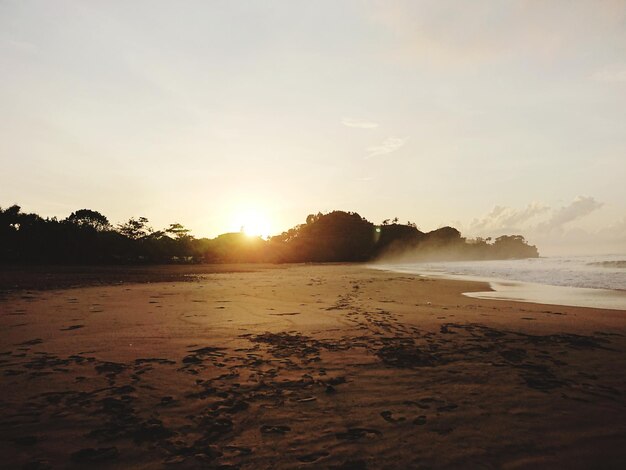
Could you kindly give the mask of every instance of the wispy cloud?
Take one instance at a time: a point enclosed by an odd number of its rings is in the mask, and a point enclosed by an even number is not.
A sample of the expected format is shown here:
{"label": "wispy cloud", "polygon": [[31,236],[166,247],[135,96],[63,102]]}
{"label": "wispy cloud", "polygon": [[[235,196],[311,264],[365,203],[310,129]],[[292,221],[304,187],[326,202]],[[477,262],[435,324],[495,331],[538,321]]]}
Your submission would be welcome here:
{"label": "wispy cloud", "polygon": [[384,140],[382,144],[375,146],[367,148],[368,158],[370,158],[384,155],[389,154],[398,150],[404,146],[408,140],[408,137],[389,137]]}
{"label": "wispy cloud", "polygon": [[529,221],[535,217],[550,211],[549,207],[539,202],[533,202],[523,209],[519,209],[497,205],[487,215],[480,219],[474,219],[471,224],[471,230],[480,233],[484,233],[493,230],[517,230],[525,225]]}
{"label": "wispy cloud", "polygon": [[345,126],[353,128],[369,129],[378,128],[380,124],[366,120],[353,118],[344,117],[341,122]]}
{"label": "wispy cloud", "polygon": [[541,255],[606,253],[610,251],[623,252],[626,248],[626,217],[616,220],[610,225],[600,226],[585,224],[583,219],[602,208],[604,204],[590,196],[578,196],[573,201],[560,207],[552,207],[536,201],[521,209],[503,206],[496,206],[482,218],[476,219],[466,226],[458,224],[467,236],[495,237],[505,234],[520,234],[539,247]]}
{"label": "wispy cloud", "polygon": [[626,65],[618,65],[608,66],[597,71],[592,75],[592,79],[601,82],[626,82]]}
{"label": "wispy cloud", "polygon": [[549,232],[555,230],[561,230],[565,224],[567,224],[583,217],[602,207],[603,203],[599,202],[595,198],[588,196],[578,196],[573,202],[566,206],[554,210],[550,219],[545,222],[538,225],[537,229],[541,231],[545,231]]}
{"label": "wispy cloud", "polygon": [[497,205],[482,218],[473,220],[467,228],[470,233],[480,235],[488,235],[517,231],[534,234],[546,234],[563,231],[567,225],[584,217],[601,208],[604,204],[589,196],[578,196],[570,204],[557,208],[552,208],[540,202],[534,202],[521,209]]}

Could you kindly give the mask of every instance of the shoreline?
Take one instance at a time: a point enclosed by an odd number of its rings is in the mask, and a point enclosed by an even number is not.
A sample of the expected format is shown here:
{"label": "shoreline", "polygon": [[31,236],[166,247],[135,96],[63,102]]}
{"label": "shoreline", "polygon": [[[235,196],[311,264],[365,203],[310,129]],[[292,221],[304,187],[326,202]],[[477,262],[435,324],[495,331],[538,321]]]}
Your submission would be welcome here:
{"label": "shoreline", "polygon": [[562,286],[499,278],[455,274],[425,269],[405,268],[401,265],[366,262],[362,263],[285,263],[281,264],[253,263],[138,265],[18,265],[3,266],[0,270],[0,298],[16,291],[72,289],[97,286],[108,286],[166,282],[192,282],[203,276],[228,273],[255,272],[271,269],[286,269],[305,266],[350,266],[403,274],[409,274],[431,278],[464,281],[486,284],[489,288],[479,291],[469,291],[462,294],[476,299],[510,301],[556,306],[567,306],[626,311],[626,291],[621,290]]}
{"label": "shoreline", "polygon": [[583,307],[604,310],[613,310],[626,312],[626,292],[614,290],[557,286],[526,282],[497,280],[488,283],[492,291],[480,292],[470,292],[462,294],[473,298],[486,299],[507,300],[528,303],[533,303],[545,305]]}
{"label": "shoreline", "polygon": [[487,285],[469,281],[434,279],[370,269],[363,265],[293,265],[278,269],[205,274],[190,282],[140,283],[9,293],[0,300],[0,366],[5,392],[0,404],[0,447],[8,467],[86,467],[198,468],[223,465],[245,470],[256,468],[450,468],[486,466],[492,468],[620,468],[626,460],[626,451],[620,444],[626,436],[626,319],[624,312],[470,298],[461,293],[485,289]]}
{"label": "shoreline", "polygon": [[557,306],[581,307],[608,310],[626,311],[626,291],[614,289],[608,289],[562,286],[499,278],[485,277],[461,274],[454,274],[441,271],[435,271],[426,269],[404,268],[400,265],[386,264],[370,264],[368,267],[385,271],[422,276],[430,278],[476,282],[489,285],[489,289],[479,292],[472,291],[462,294],[477,299],[511,301]]}

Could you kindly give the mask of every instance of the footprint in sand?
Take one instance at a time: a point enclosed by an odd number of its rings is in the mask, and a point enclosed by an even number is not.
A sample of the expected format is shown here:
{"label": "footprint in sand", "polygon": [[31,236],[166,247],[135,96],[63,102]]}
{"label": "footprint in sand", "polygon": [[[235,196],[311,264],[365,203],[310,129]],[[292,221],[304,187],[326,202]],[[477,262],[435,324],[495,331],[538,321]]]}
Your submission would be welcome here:
{"label": "footprint in sand", "polygon": [[331,470],[367,470],[367,463],[363,460],[349,460],[337,466],[332,466],[328,468]]}
{"label": "footprint in sand", "polygon": [[297,458],[299,461],[307,463],[315,462],[321,458],[328,456],[330,454],[327,452],[322,451],[320,452],[316,452],[304,455]]}
{"label": "footprint in sand", "polygon": [[80,324],[76,324],[78,325],[71,325],[67,327],[59,329],[61,330],[59,331],[67,331],[79,329],[84,327],[84,325]]}
{"label": "footprint in sand", "polygon": [[290,431],[292,429],[288,426],[280,425],[262,425],[260,429],[260,432],[264,434],[284,434]]}
{"label": "footprint in sand", "polygon": [[29,340],[21,343],[15,344],[18,346],[30,346],[37,345],[43,343],[43,340],[39,338],[35,338],[37,339]]}
{"label": "footprint in sand", "polygon": [[395,418],[394,419],[392,411],[386,410],[380,413],[381,417],[386,421],[392,423],[396,423],[401,422],[406,420],[407,419],[403,417]]}
{"label": "footprint in sand", "polygon": [[342,440],[357,440],[366,437],[370,437],[381,436],[382,434],[381,432],[375,429],[365,428],[350,428],[345,432],[335,434],[336,438]]}
{"label": "footprint in sand", "polygon": [[172,396],[163,396],[160,401],[160,403],[156,406],[167,406],[172,404],[176,402]]}
{"label": "footprint in sand", "polygon": [[442,412],[446,412],[451,411],[459,407],[455,404],[449,404],[447,405],[441,406],[437,408],[437,411]]}
{"label": "footprint in sand", "polygon": [[413,424],[416,425],[421,425],[419,426],[426,424],[427,419],[426,416],[422,415],[419,416],[413,420]]}

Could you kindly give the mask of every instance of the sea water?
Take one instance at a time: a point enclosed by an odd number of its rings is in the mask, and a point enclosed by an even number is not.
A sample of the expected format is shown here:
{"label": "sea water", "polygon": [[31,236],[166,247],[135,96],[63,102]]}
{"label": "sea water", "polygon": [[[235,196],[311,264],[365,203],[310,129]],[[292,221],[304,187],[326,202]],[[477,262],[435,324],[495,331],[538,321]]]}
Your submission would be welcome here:
{"label": "sea water", "polygon": [[464,294],[472,297],[481,298],[514,300],[540,303],[626,310],[626,253],[600,256],[549,257],[514,260],[409,263],[377,264],[371,267],[398,272],[457,279],[477,280],[489,282],[492,292],[476,292]]}

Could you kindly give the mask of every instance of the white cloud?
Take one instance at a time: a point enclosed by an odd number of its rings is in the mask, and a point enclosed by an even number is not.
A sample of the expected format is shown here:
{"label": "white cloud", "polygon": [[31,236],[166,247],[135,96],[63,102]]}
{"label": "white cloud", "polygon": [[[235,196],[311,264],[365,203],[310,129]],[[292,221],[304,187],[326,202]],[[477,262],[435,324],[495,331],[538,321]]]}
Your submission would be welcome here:
{"label": "white cloud", "polygon": [[499,206],[495,206],[490,213],[481,219],[474,219],[470,225],[470,229],[475,232],[484,233],[490,231],[517,230],[525,226],[528,221],[536,217],[549,211],[549,207],[539,202],[534,202],[529,204],[526,208],[521,209],[517,209],[509,207]]}
{"label": "white cloud", "polygon": [[345,126],[353,128],[367,129],[371,129],[379,127],[379,124],[377,123],[361,119],[359,119],[344,117],[341,122]]}
{"label": "white cloud", "polygon": [[496,206],[485,216],[471,221],[468,225],[457,223],[456,225],[466,237],[497,237],[501,235],[522,235],[532,244],[537,245],[540,253],[545,256],[580,254],[626,253],[626,217],[617,218],[608,225],[590,225],[582,219],[602,208],[604,204],[589,196],[577,196],[572,202],[560,207],[551,207],[540,202],[534,202],[521,209],[503,206]]}
{"label": "white cloud", "polygon": [[545,234],[564,231],[565,226],[582,218],[601,208],[604,204],[589,196],[578,196],[568,205],[557,208],[552,208],[540,202],[534,202],[521,209],[497,205],[487,214],[481,218],[472,220],[467,229],[469,233],[482,236],[487,235],[495,235],[507,232],[519,232],[539,234]]}
{"label": "white cloud", "polygon": [[550,232],[556,230],[562,230],[563,226],[587,215],[602,207],[602,203],[595,200],[595,198],[587,196],[578,196],[573,202],[566,206],[553,210],[551,218],[537,226],[537,231]]}
{"label": "white cloud", "polygon": [[382,144],[375,146],[367,148],[368,158],[389,154],[398,150],[405,145],[408,140],[408,137],[389,137],[384,140]]}
{"label": "white cloud", "polygon": [[626,82],[626,65],[618,65],[608,66],[597,71],[592,75],[592,79],[601,82]]}
{"label": "white cloud", "polygon": [[587,216],[602,208],[604,204],[589,196],[578,196],[570,203],[560,207],[551,207],[539,202],[534,202],[520,209],[498,205],[482,218],[474,219],[469,225],[458,224],[465,236],[495,237],[505,234],[521,234],[533,244],[537,245],[542,255],[579,254],[622,252],[626,249],[626,217],[621,218],[606,226],[591,226],[577,223]]}

